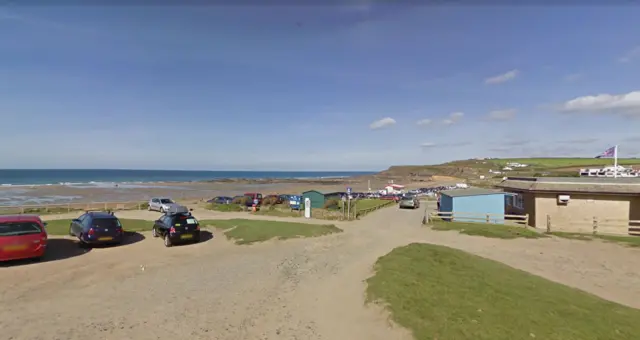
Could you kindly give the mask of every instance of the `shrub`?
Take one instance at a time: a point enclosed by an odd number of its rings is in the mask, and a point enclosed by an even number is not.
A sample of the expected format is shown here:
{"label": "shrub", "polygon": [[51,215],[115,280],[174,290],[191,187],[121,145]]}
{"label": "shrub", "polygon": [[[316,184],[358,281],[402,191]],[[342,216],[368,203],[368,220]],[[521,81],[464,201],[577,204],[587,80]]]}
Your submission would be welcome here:
{"label": "shrub", "polygon": [[331,198],[333,199],[327,199],[324,204],[323,207],[325,209],[335,209],[340,208],[341,204],[341,200]]}
{"label": "shrub", "polygon": [[242,205],[236,204],[219,204],[211,203],[206,206],[206,209],[218,211],[223,212],[235,212],[244,211],[245,209],[246,208]]}
{"label": "shrub", "polygon": [[269,205],[271,206],[277,204],[278,198],[273,196],[269,197],[267,197],[262,200],[262,205],[266,206]]}

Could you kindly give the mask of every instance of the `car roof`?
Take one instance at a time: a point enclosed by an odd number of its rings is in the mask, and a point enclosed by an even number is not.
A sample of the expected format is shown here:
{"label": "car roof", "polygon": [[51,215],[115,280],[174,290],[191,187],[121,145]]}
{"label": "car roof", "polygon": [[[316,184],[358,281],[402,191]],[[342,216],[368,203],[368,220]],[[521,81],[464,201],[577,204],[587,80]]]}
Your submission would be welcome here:
{"label": "car roof", "polygon": [[22,214],[20,215],[6,215],[0,216],[0,223],[15,222],[40,222],[41,220],[39,215],[27,214]]}
{"label": "car roof", "polygon": [[96,211],[91,211],[86,213],[90,215],[91,216],[97,218],[115,218],[117,217],[108,212]]}

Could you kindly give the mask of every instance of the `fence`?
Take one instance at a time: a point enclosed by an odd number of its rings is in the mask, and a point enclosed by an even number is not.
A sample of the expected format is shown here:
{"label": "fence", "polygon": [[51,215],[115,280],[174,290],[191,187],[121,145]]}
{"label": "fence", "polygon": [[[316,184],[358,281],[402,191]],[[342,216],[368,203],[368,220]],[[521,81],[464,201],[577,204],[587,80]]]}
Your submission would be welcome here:
{"label": "fence", "polygon": [[497,220],[506,225],[515,225],[524,227],[528,227],[529,218],[529,214],[521,215],[498,214],[482,213],[454,212],[426,212],[423,220],[423,224],[427,224],[433,221],[447,221],[456,222],[456,219],[463,222],[480,223],[495,223]]}
{"label": "fence", "polygon": [[546,215],[546,228],[548,233],[555,232],[586,233],[592,234],[615,235],[627,235],[640,236],[640,220],[614,219],[599,218],[595,216],[591,218],[564,220],[566,219],[557,219],[558,221],[554,220],[551,215]]}
{"label": "fence", "polygon": [[148,208],[148,202],[134,201],[128,201],[124,202],[88,202],[76,203],[54,204],[32,205],[10,206],[0,206],[0,215],[15,214],[46,214],[65,213],[74,211],[95,210],[110,210],[114,211],[119,210],[140,210]]}

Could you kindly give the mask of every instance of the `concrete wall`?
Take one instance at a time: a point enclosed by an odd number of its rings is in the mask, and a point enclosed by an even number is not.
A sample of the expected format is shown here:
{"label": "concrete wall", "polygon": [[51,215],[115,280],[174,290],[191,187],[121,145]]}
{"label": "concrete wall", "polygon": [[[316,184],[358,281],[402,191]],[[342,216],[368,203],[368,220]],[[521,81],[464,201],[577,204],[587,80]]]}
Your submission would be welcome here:
{"label": "concrete wall", "polygon": [[[557,194],[552,193],[548,194],[539,193],[535,195],[535,217],[533,225],[538,228],[547,229],[547,215],[551,216],[551,231],[584,232],[593,232],[593,216],[601,220],[609,219],[622,220],[628,220],[632,217],[640,217],[640,198],[629,196],[623,196],[588,194],[570,194],[570,200],[567,205],[557,203]],[[626,229],[620,221],[618,226],[604,226],[605,222],[597,229],[601,232],[626,234]],[[633,205],[634,209],[630,210]],[[616,222],[608,222],[611,224]]]}
{"label": "concrete wall", "polygon": [[[479,220],[483,215],[490,214],[490,223],[499,224],[504,224],[505,202],[505,193],[495,193],[497,194],[492,194],[472,196],[467,196],[453,197],[453,209],[455,221],[464,222],[483,222],[486,220]],[[464,213],[469,213],[467,216],[471,218],[465,218]]]}

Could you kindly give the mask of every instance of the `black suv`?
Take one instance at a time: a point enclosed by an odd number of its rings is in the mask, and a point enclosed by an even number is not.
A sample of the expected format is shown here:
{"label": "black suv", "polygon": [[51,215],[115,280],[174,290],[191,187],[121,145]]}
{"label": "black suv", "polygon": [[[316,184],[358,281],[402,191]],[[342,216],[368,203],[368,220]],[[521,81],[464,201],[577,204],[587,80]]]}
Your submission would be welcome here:
{"label": "black suv", "polygon": [[117,217],[112,212],[92,211],[88,211],[77,218],[72,220],[69,229],[69,235],[77,237],[81,246],[96,244],[121,244],[124,238],[124,233],[122,225]]}
{"label": "black suv", "polygon": [[153,237],[162,237],[166,247],[170,247],[175,244],[180,243],[198,243],[200,240],[200,228],[199,223],[196,218],[192,216],[191,211],[185,207],[176,205],[171,207],[165,214],[155,221],[152,231]]}

